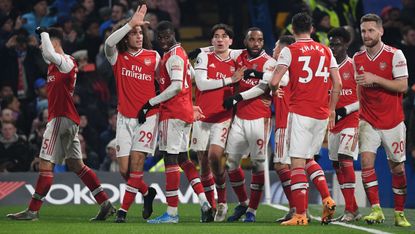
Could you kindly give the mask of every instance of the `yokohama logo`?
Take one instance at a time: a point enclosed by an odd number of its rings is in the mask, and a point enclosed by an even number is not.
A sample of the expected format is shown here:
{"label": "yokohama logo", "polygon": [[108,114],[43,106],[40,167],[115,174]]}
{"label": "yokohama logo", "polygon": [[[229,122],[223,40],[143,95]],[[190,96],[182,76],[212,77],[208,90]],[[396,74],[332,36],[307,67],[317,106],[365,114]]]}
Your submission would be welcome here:
{"label": "yokohama logo", "polygon": [[0,182],[0,200],[1,200],[5,197],[12,193],[19,188],[25,184],[27,182],[17,181],[18,182],[12,181],[14,182]]}

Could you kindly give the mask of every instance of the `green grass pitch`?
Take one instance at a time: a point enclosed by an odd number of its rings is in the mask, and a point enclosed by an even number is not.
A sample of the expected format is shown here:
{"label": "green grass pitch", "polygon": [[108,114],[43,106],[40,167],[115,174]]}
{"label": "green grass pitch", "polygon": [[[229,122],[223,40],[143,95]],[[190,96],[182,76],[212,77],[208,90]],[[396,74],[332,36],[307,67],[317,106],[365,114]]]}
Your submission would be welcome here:
{"label": "green grass pitch", "polygon": [[[281,217],[285,212],[266,205],[260,205],[257,216],[257,222],[253,224],[246,224],[241,222],[231,223],[199,223],[200,209],[198,205],[188,205],[179,205],[180,224],[165,224],[161,225],[147,224],[141,217],[141,206],[135,204],[129,211],[127,223],[121,224],[113,223],[114,217],[104,222],[94,223],[87,221],[96,214],[99,206],[89,205],[66,205],[62,206],[46,205],[42,208],[39,221],[13,221],[9,220],[4,216],[8,213],[13,213],[24,209],[24,206],[4,206],[0,207],[0,233],[49,233],[62,234],[69,233],[73,234],[82,233],[115,233],[119,234],[130,233],[138,233],[142,234],[147,233],[155,234],[164,233],[174,234],[213,233],[236,233],[240,234],[247,233],[251,234],[262,233],[328,233],[338,234],[345,233],[351,234],[354,233],[365,233],[364,231],[353,229],[332,224],[325,226],[320,225],[319,221],[313,220],[309,226],[303,227],[284,227],[274,222],[275,219]],[[400,228],[393,226],[393,211],[390,209],[384,209],[386,220],[385,224],[372,225],[368,225],[362,222],[355,223],[356,225],[391,233],[415,233],[415,228]],[[157,203],[152,217],[162,214],[167,207],[163,204]],[[415,210],[407,210],[406,215],[410,222],[415,226]],[[321,206],[311,206],[310,210],[313,215],[320,216]],[[365,208],[360,211],[366,215],[370,210]],[[228,213],[232,212],[235,205],[231,204]],[[344,207],[338,207],[338,213],[339,215]]]}

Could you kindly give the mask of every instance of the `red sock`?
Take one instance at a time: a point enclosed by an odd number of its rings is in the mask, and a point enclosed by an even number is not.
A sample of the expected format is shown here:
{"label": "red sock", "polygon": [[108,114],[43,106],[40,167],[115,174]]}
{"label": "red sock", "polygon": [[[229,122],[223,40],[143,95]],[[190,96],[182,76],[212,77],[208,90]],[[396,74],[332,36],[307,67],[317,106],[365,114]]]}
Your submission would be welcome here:
{"label": "red sock", "polygon": [[372,204],[370,205],[379,204],[378,184],[376,173],[374,168],[362,168],[362,179],[365,191],[369,201]]}
{"label": "red sock", "polygon": [[137,172],[132,172],[130,173],[125,192],[121,207],[123,210],[128,211],[135,198],[138,191],[140,191],[143,195],[148,191],[148,187],[143,180],[143,172],[141,172],[135,171]]}
{"label": "red sock", "polygon": [[277,172],[278,175],[280,180],[283,187],[283,189],[289,203],[289,207],[291,208],[295,207],[294,206],[292,202],[291,191],[291,186],[290,188],[291,182],[291,172],[289,168],[285,168],[278,171]]}
{"label": "red sock", "polygon": [[355,197],[355,181],[356,183],[355,172],[353,166],[353,160],[351,159],[342,159],[338,162],[340,163],[340,167],[341,173],[343,177],[343,182],[341,187],[342,193],[344,197],[345,203],[345,209],[346,211],[355,212],[358,208]]}
{"label": "red sock", "polygon": [[212,207],[212,208],[216,208],[216,204],[214,194],[215,184],[213,176],[211,172],[207,173],[209,174],[203,175],[201,176],[202,186],[203,184],[205,194],[207,198],[207,199]]}
{"label": "red sock", "polygon": [[242,203],[248,200],[245,185],[245,180],[244,173],[241,167],[238,168],[232,171],[228,171],[229,178],[233,189],[238,198],[238,200],[241,204]]}
{"label": "red sock", "polygon": [[250,187],[250,195],[249,208],[256,210],[257,209],[262,196],[264,184],[264,172],[262,171],[260,172],[252,173],[252,179]]}
{"label": "red sock", "polygon": [[293,168],[291,172],[291,190],[292,198],[296,211],[297,214],[305,214],[306,209],[307,205],[308,202],[306,201],[307,195],[308,186],[306,174],[304,168],[299,167],[297,168]]}
{"label": "red sock", "polygon": [[126,175],[121,174],[121,175],[126,182],[128,182],[129,178],[129,175],[128,174]]}
{"label": "red sock", "polygon": [[78,176],[89,189],[97,202],[100,204],[109,199],[108,198],[108,197],[101,186],[100,182],[96,175],[88,166],[84,165],[84,167],[79,171]]}
{"label": "red sock", "polygon": [[190,160],[187,160],[180,164],[181,169],[185,172],[185,174],[195,193],[198,195],[201,193],[204,193],[204,189],[200,179],[199,176],[198,172],[195,166]]}
{"label": "red sock", "polygon": [[37,182],[35,190],[35,192],[32,196],[29,206],[29,210],[32,211],[36,211],[40,210],[40,208],[43,202],[43,199],[47,194],[48,193],[53,181],[53,176],[54,178],[53,172],[48,170],[40,170],[39,172],[39,176]]}
{"label": "red sock", "polygon": [[218,198],[218,203],[226,203],[226,175],[224,172],[223,174],[219,176],[214,178],[215,180],[216,189]]}
{"label": "red sock", "polygon": [[314,161],[314,159],[308,159],[307,161],[306,159],[306,164],[305,169],[310,178],[310,179],[314,184],[318,190],[323,200],[326,198],[330,196],[330,195],[325,177],[324,173],[321,168],[319,164]]}
{"label": "red sock", "polygon": [[404,209],[406,197],[406,189],[407,185],[405,171],[402,172],[404,173],[398,174],[392,174],[392,187],[394,194],[395,211],[403,211]]}
{"label": "red sock", "polygon": [[168,165],[167,164],[165,173],[166,177],[166,198],[168,206],[173,207],[177,207],[178,205],[178,190],[180,182],[180,175],[179,166],[177,165]]}

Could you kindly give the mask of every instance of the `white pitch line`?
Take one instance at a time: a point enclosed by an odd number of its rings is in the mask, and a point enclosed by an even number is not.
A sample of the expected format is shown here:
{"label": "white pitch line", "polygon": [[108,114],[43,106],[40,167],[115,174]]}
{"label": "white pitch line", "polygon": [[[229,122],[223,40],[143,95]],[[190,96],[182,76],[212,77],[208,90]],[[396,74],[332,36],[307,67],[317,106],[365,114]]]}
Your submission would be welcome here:
{"label": "white pitch line", "polygon": [[[331,224],[342,226],[349,228],[365,231],[369,233],[378,234],[393,234],[391,233],[382,231],[375,229],[363,227],[351,224],[339,222],[331,222]],[[289,208],[285,206],[274,204],[266,204],[276,209],[282,210],[285,211],[289,211]],[[311,219],[319,221],[321,221],[321,218],[310,215]]]}

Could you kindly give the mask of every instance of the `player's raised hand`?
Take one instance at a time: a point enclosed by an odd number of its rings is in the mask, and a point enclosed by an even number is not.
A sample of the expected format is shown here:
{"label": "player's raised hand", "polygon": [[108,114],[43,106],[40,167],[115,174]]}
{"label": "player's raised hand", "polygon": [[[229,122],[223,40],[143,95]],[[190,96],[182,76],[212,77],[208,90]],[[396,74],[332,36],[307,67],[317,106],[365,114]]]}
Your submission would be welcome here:
{"label": "player's raised hand", "polygon": [[148,101],[146,104],[144,104],[140,110],[137,115],[138,121],[141,125],[142,124],[146,121],[146,115],[149,110],[153,107]]}
{"label": "player's raised hand", "polygon": [[140,5],[142,6],[138,6],[136,11],[128,23],[131,27],[141,26],[144,25],[149,24],[149,21],[144,21],[144,18],[146,14],[147,10],[147,6],[145,5]]}
{"label": "player's raised hand", "polygon": [[245,67],[238,68],[234,73],[231,78],[232,78],[232,83],[236,83],[240,81],[244,76],[244,72],[245,72],[247,68],[244,66]]}
{"label": "player's raised hand", "polygon": [[45,27],[38,27],[35,29],[35,33],[39,35],[43,32],[47,32],[47,28]]}
{"label": "player's raised hand", "polygon": [[263,79],[263,77],[264,73],[256,70],[254,69],[246,69],[244,72],[244,79],[248,79],[252,78]]}
{"label": "player's raised hand", "polygon": [[232,96],[228,98],[223,101],[223,107],[227,110],[229,110],[230,109],[240,101],[244,99],[242,98],[241,94],[237,94],[237,95]]}

